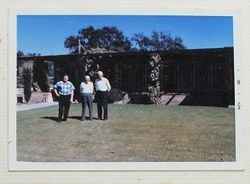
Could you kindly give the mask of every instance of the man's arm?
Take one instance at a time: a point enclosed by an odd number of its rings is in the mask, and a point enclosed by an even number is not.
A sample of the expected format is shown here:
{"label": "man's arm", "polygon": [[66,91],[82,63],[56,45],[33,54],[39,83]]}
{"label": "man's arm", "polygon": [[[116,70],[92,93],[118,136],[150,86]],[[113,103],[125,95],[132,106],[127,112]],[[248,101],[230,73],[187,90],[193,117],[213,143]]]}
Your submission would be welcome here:
{"label": "man's arm", "polygon": [[57,97],[61,96],[60,95],[57,89],[59,86],[59,82],[57,82],[54,86],[54,91]]}
{"label": "man's arm", "polygon": [[96,91],[100,90],[98,89],[97,80],[95,80],[94,85],[95,92]]}
{"label": "man's arm", "polygon": [[74,93],[74,89],[71,94],[70,102],[73,102]]}
{"label": "man's arm", "polygon": [[80,95],[82,93],[83,89],[82,82],[80,85]]}
{"label": "man's arm", "polygon": [[59,97],[60,96],[56,88],[54,88],[54,91],[57,97],[58,96]]}
{"label": "man's arm", "polygon": [[109,92],[111,90],[111,86],[108,79],[106,79],[106,82],[108,90]]}
{"label": "man's arm", "polygon": [[71,95],[70,102],[73,102],[74,94],[74,92],[75,88],[73,84],[71,82],[72,87],[72,91]]}
{"label": "man's arm", "polygon": [[94,92],[94,85],[95,84],[91,83],[91,87],[92,89],[91,90],[93,94]]}

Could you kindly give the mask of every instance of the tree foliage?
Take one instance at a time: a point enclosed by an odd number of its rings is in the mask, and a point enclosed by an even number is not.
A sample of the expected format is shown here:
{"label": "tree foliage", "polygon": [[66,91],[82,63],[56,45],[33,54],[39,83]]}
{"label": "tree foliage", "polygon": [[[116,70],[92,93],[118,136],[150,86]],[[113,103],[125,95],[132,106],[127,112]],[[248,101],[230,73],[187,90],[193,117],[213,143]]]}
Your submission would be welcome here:
{"label": "tree foliage", "polygon": [[25,54],[23,51],[19,50],[18,49],[17,56],[17,57],[28,56],[41,56],[41,54],[39,53],[29,53]]}
{"label": "tree foliage", "polygon": [[41,54],[39,53],[27,53],[26,56],[41,56]]}
{"label": "tree foliage", "polygon": [[20,50],[18,50],[17,55],[17,57],[25,56],[24,52],[23,52]]}
{"label": "tree foliage", "polygon": [[176,37],[172,37],[169,33],[153,31],[151,35],[150,36],[146,36],[142,33],[134,34],[134,35],[132,38],[132,39],[135,43],[137,49],[141,51],[161,51],[168,50],[185,49],[185,47],[181,38],[177,36]]}
{"label": "tree foliage", "polygon": [[81,44],[86,50],[90,51],[97,48],[97,53],[99,48],[104,49],[109,51],[120,52],[127,51],[131,49],[131,43],[129,39],[123,35],[123,32],[122,32],[115,27],[105,27],[98,29],[93,28],[95,27],[90,26],[89,27],[81,29],[79,31],[77,35],[67,37],[64,43],[64,46],[69,49],[72,53],[74,53],[78,52],[78,41],[79,39]]}
{"label": "tree foliage", "polygon": [[24,97],[26,102],[28,103],[30,99],[31,95],[31,89],[32,73],[32,69],[30,68],[25,68],[23,72],[24,86]]}
{"label": "tree foliage", "polygon": [[[32,75],[31,76],[31,81],[33,80],[34,83],[37,83],[42,92],[49,92],[49,82],[48,77],[49,71],[48,62],[44,61],[46,62],[35,61],[31,63],[29,62],[25,62],[28,64],[26,64],[23,61],[20,63],[18,63],[18,71],[19,69],[20,73],[23,73],[23,80],[25,80],[24,77],[24,75],[28,75],[27,72],[28,72],[26,68],[28,67],[26,66],[27,65],[32,65],[30,66],[29,66],[30,70],[29,72],[34,74]],[[29,57],[35,56],[39,56],[42,54],[38,53],[31,53],[23,54],[25,53],[19,50],[17,53],[18,58],[19,57],[24,56],[31,56]],[[32,77],[33,75],[33,79]],[[25,81],[24,82],[25,84]]]}
{"label": "tree foliage", "polygon": [[154,104],[159,104],[159,100],[160,96],[159,97],[160,87],[160,64],[161,58],[159,54],[155,54],[151,56],[151,60],[149,62],[149,66],[150,72],[149,76],[148,87],[150,102]]}
{"label": "tree foliage", "polygon": [[73,53],[77,53],[79,44],[78,40],[80,40],[81,45],[82,45],[87,53],[94,53],[113,52],[136,51],[162,51],[167,50],[186,49],[181,38],[177,36],[173,37],[168,33],[161,31],[160,32],[154,31],[148,36],[144,35],[144,33],[139,33],[135,34],[131,38],[125,37],[122,31],[115,27],[108,27],[106,26],[99,29],[95,29],[94,27],[90,26],[89,27],[80,29],[77,35],[67,37],[64,43],[65,48],[67,48]]}
{"label": "tree foliage", "polygon": [[42,92],[49,92],[49,86],[48,73],[49,71],[47,62],[43,62],[35,61],[33,65],[33,81],[37,83],[40,88]]}

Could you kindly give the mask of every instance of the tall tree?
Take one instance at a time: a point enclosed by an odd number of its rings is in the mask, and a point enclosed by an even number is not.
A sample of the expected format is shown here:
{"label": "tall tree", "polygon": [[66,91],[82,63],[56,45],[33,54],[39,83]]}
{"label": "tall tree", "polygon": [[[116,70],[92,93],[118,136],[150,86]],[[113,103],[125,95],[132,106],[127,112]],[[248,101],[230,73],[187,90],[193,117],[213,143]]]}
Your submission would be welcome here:
{"label": "tall tree", "polygon": [[28,103],[30,99],[31,95],[31,86],[32,76],[31,78],[32,69],[30,68],[25,68],[23,73],[24,85],[24,93],[25,101]]}
{"label": "tall tree", "polygon": [[45,60],[45,62],[38,61],[35,61],[33,65],[33,81],[37,83],[40,88],[42,92],[49,92],[49,85],[48,74],[49,70],[48,68],[48,64]]}
{"label": "tall tree", "polygon": [[89,27],[81,29],[79,31],[77,35],[67,37],[64,43],[65,48],[67,48],[72,52],[70,53],[74,53],[78,52],[78,41],[79,39],[82,46],[83,46],[85,50],[89,51],[95,49],[98,53],[98,48],[104,49],[108,51],[119,52],[129,51],[131,48],[131,43],[129,39],[123,35],[123,32],[119,30],[115,27],[105,27],[98,29],[93,28],[95,27],[90,26]]}
{"label": "tall tree", "polygon": [[133,38],[132,36],[132,41],[134,41],[137,49],[140,51],[159,51],[168,50],[185,49],[185,47],[181,38],[177,36],[176,37],[172,37],[169,33],[161,32],[163,31],[159,32],[153,31],[151,35],[150,36],[146,36],[142,33],[134,34]]}

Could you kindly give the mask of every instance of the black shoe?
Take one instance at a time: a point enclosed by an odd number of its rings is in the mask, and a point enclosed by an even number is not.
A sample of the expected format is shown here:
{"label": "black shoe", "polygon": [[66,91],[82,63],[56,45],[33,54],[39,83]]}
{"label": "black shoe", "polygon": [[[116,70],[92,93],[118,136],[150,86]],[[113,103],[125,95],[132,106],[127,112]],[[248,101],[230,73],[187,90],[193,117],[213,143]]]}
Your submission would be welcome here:
{"label": "black shoe", "polygon": [[58,117],[57,122],[61,122],[63,120],[59,118]]}

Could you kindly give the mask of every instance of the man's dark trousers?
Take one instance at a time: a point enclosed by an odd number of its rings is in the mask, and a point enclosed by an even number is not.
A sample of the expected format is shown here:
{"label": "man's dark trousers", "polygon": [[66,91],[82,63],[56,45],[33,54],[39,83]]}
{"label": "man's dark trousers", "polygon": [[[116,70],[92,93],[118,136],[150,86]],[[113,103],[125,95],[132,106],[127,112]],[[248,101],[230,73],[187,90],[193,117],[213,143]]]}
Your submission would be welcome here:
{"label": "man's dark trousers", "polygon": [[108,92],[106,91],[97,91],[96,98],[97,96],[97,107],[98,115],[98,119],[102,119],[102,114],[103,114],[102,112],[104,111],[104,120],[107,120],[108,118]]}
{"label": "man's dark trousers", "polygon": [[60,121],[62,120],[62,116],[64,116],[63,119],[65,121],[67,120],[70,106],[70,101],[71,95],[60,95],[59,100],[59,111],[58,120]]}

